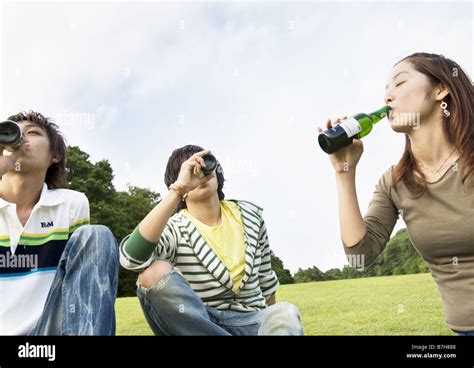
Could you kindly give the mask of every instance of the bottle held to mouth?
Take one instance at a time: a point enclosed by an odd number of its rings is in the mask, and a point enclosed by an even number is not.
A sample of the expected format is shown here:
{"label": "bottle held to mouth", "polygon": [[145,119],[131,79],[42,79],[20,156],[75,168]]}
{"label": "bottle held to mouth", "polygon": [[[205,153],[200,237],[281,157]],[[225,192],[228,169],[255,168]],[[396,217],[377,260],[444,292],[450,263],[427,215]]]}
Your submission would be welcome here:
{"label": "bottle held to mouth", "polygon": [[327,130],[320,133],[317,139],[322,150],[328,154],[331,154],[351,144],[354,139],[359,139],[369,134],[375,124],[387,116],[390,109],[391,108],[387,105],[380,109],[368,114],[364,113],[360,113],[342,121],[338,124]]}
{"label": "bottle held to mouth", "polygon": [[217,165],[217,160],[214,156],[210,154],[207,154],[201,157],[204,160],[205,166],[200,169],[195,169],[194,174],[199,177],[201,178],[210,174],[216,169]]}
{"label": "bottle held to mouth", "polygon": [[21,126],[15,122],[10,120],[0,122],[0,146],[7,150],[11,152],[15,151],[21,147],[24,142],[23,135],[23,131]]}

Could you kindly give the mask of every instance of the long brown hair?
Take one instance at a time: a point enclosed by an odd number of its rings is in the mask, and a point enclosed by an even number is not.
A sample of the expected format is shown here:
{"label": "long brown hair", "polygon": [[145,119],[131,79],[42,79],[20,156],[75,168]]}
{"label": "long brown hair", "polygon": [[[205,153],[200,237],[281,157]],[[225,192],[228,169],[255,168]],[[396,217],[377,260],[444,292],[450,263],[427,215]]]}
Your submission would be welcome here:
{"label": "long brown hair", "polygon": [[[443,118],[443,129],[448,141],[460,154],[460,161],[463,166],[462,184],[474,171],[474,133],[473,108],[473,86],[469,77],[457,63],[441,55],[425,53],[415,53],[400,60],[396,65],[404,61],[408,62],[419,72],[427,76],[433,88],[441,82],[448,89],[449,93],[444,100],[448,105],[450,116]],[[401,180],[405,185],[414,198],[422,197],[426,189],[426,183],[425,176],[419,168],[413,155],[409,137],[405,135],[405,150],[394,170],[391,183],[395,187]],[[419,177],[414,174],[415,170],[419,175]]]}

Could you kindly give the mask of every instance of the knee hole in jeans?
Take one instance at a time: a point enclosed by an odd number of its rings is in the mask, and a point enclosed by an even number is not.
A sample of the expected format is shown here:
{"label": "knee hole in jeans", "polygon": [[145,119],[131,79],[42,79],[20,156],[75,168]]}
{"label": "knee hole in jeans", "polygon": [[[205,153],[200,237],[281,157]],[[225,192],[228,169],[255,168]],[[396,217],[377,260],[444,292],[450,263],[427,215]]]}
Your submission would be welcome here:
{"label": "knee hole in jeans", "polygon": [[147,290],[151,289],[158,283],[167,275],[173,271],[173,267],[169,262],[163,261],[158,260],[153,262],[150,266],[140,273],[137,281],[137,285]]}

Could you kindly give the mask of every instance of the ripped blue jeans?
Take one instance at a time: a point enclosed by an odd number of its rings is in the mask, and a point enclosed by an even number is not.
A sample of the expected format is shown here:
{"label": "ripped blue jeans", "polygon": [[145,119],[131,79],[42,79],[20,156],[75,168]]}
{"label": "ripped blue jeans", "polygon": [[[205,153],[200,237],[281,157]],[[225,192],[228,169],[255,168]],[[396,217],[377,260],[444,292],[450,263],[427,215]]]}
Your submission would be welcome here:
{"label": "ripped blue jeans", "polygon": [[218,309],[206,306],[193,290],[185,278],[174,269],[160,280],[149,290],[138,284],[137,294],[146,319],[155,335],[287,335],[303,335],[300,316],[298,309],[290,303],[283,302],[277,303],[257,312],[242,312]]}
{"label": "ripped blue jeans", "polygon": [[29,333],[29,335],[115,335],[116,324],[114,306],[117,290],[119,263],[118,245],[112,233],[107,227],[100,225],[80,226],[70,237],[61,256],[58,267],[41,316],[37,323]]}

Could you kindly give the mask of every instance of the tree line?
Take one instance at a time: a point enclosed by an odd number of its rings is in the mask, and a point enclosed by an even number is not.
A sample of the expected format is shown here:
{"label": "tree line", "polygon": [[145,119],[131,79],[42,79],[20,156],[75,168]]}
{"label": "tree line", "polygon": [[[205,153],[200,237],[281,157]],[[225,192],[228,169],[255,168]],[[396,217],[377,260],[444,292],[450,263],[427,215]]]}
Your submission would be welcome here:
{"label": "tree line", "polygon": [[[143,218],[160,200],[160,194],[147,188],[142,188],[130,185],[123,191],[117,191],[113,184],[113,170],[108,160],[102,160],[92,163],[89,155],[76,146],[69,146],[67,168],[69,189],[75,190],[85,193],[90,202],[91,224],[102,224],[109,227],[119,243],[128,234],[132,232],[137,225]],[[386,249],[370,267],[360,270],[347,266],[341,270],[337,268],[322,272],[315,266],[305,269],[299,269],[293,276],[289,270],[285,268],[281,259],[273,253],[271,257],[272,267],[276,273],[281,284],[288,284],[362,277],[428,272],[427,266],[412,246],[405,229],[399,231],[390,241]],[[137,273],[120,268],[119,278],[118,296],[131,296],[135,295]]]}

